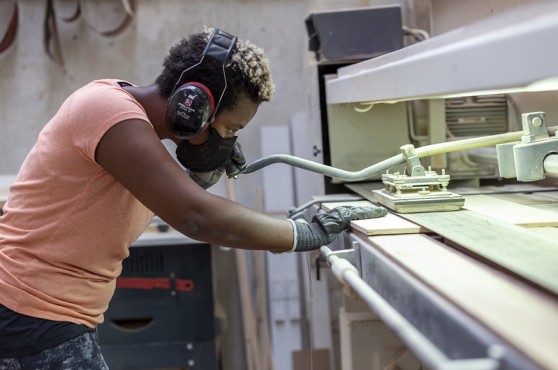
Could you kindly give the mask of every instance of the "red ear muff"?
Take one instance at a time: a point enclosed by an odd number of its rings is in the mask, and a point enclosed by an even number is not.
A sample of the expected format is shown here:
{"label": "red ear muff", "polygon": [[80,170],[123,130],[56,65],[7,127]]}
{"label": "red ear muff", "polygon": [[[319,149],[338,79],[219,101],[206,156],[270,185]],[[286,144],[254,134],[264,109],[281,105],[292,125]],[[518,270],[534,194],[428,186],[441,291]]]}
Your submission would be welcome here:
{"label": "red ear muff", "polygon": [[[214,121],[215,115],[225,92],[227,84],[225,70],[225,64],[230,58],[237,40],[235,36],[219,29],[215,29],[210,38],[202,54],[200,61],[194,65],[182,71],[167,102],[166,124],[169,130],[177,137],[183,139],[188,139],[193,137],[200,133],[206,128],[209,123]],[[180,85],[183,75],[187,72],[203,63],[205,57],[211,58],[219,62],[222,66],[223,79],[225,87],[221,93],[216,106],[211,91],[203,84],[196,82],[187,82],[175,91],[176,87]]]}
{"label": "red ear muff", "polygon": [[203,84],[196,82],[188,82],[177,89],[169,99],[167,105],[166,123],[169,130],[176,136],[182,139],[188,139],[193,137],[202,132],[207,126],[215,105],[213,96],[210,90]]}

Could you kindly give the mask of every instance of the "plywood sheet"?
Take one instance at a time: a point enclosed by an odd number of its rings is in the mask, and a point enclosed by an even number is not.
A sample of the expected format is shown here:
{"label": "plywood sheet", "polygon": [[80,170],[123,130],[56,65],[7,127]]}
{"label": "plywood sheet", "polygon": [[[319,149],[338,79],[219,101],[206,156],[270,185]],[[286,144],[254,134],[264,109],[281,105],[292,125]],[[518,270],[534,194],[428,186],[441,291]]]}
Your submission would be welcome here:
{"label": "plywood sheet", "polygon": [[423,235],[370,236],[370,241],[408,271],[460,308],[499,334],[514,346],[538,362],[542,368],[555,368],[558,359],[558,301],[535,290],[454,250]]}
{"label": "plywood sheet", "polygon": [[[377,218],[362,220],[356,220],[351,222],[351,228],[367,235],[388,235],[397,234],[424,233],[430,231],[424,227],[423,227],[390,212],[386,216]],[[322,206],[325,210],[329,210],[339,206],[359,206],[372,205],[372,203],[368,201],[357,201],[355,202],[339,202],[323,203]]]}
{"label": "plywood sheet", "polygon": [[465,197],[465,203],[463,208],[504,222],[521,226],[526,227],[558,226],[558,212],[553,212],[534,208],[526,205],[520,204],[486,195],[469,195]]}

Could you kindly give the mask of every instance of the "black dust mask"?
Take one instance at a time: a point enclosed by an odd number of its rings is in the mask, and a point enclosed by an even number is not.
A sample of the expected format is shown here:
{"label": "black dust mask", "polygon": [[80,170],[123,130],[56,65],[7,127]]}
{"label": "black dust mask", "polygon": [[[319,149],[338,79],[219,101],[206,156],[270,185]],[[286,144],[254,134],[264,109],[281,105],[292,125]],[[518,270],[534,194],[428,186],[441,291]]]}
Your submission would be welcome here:
{"label": "black dust mask", "polygon": [[191,144],[188,140],[183,140],[177,147],[176,152],[177,158],[182,165],[191,171],[196,172],[206,172],[213,171],[221,167],[230,159],[237,137],[229,138],[222,138],[216,130],[210,126],[209,129],[209,137],[207,141],[200,145]]}

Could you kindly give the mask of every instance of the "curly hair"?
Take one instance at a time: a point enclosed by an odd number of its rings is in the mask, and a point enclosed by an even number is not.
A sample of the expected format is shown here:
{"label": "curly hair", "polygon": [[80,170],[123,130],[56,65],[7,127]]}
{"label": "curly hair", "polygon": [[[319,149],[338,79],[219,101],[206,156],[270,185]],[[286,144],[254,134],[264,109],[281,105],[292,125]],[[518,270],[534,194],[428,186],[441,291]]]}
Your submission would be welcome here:
{"label": "curly hair", "polygon": [[[225,65],[226,87],[220,106],[221,110],[234,108],[242,97],[247,96],[256,104],[266,101],[270,101],[275,88],[271,76],[268,59],[264,57],[262,49],[247,41],[238,38],[230,59]],[[182,40],[170,49],[163,63],[164,69],[155,82],[158,86],[162,97],[167,98],[171,95],[180,76],[183,71],[196,64],[201,60],[201,56],[213,32],[213,28],[206,28],[204,31],[192,34]],[[184,73],[180,83],[195,81],[206,85],[213,94],[216,100],[220,97],[225,85],[221,63],[207,56],[201,64]]]}

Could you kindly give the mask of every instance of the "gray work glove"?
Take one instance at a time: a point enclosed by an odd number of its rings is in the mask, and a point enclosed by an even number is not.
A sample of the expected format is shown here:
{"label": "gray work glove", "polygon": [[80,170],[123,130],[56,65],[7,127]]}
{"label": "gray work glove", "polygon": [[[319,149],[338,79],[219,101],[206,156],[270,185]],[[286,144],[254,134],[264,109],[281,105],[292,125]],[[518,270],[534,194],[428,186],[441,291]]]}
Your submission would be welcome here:
{"label": "gray work glove", "polygon": [[203,188],[207,189],[219,181],[223,173],[225,170],[229,178],[237,176],[245,165],[246,161],[239,143],[235,142],[230,158],[224,165],[215,170],[207,172],[195,172],[188,170],[187,171],[192,179]]}
{"label": "gray work glove", "polygon": [[186,171],[190,176],[198,185],[204,189],[207,189],[213,185],[218,182],[225,170],[225,166],[222,166],[217,169],[212,171],[206,172],[193,172],[187,169]]}
{"label": "gray work glove", "polygon": [[225,163],[225,168],[228,178],[236,178],[241,171],[246,165],[246,160],[243,154],[243,152],[240,144],[236,141],[231,154],[230,160]]}
{"label": "gray work glove", "polygon": [[329,244],[344,230],[349,226],[351,220],[356,220],[376,218],[385,216],[387,212],[386,208],[375,206],[341,206],[327,212],[320,210],[312,219],[310,224],[301,218],[294,221],[295,231],[295,243],[293,249],[295,252],[313,250]]}

